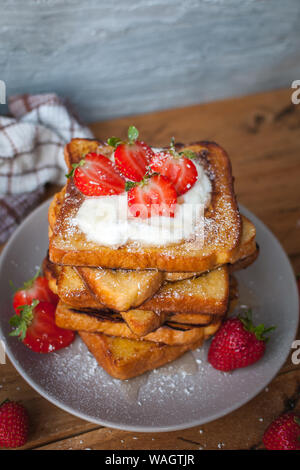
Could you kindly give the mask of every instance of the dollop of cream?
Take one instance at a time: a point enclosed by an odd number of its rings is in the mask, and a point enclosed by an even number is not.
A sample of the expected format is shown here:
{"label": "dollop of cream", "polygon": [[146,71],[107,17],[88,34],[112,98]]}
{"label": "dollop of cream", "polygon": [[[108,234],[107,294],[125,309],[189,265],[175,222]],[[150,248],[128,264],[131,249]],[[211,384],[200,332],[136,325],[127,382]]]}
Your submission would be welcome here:
{"label": "dollop of cream", "polygon": [[210,181],[201,164],[193,162],[196,166],[198,174],[197,180],[190,190],[178,198],[178,202],[176,206],[174,217],[158,216],[154,215],[146,219],[133,217],[128,210],[127,193],[109,196],[87,197],[80,207],[72,223],[83,232],[88,240],[103,246],[119,247],[129,242],[136,242],[146,245],[158,246],[171,244],[190,239],[194,236],[195,232],[201,232],[199,228],[204,220],[204,209],[210,202],[212,189]]}

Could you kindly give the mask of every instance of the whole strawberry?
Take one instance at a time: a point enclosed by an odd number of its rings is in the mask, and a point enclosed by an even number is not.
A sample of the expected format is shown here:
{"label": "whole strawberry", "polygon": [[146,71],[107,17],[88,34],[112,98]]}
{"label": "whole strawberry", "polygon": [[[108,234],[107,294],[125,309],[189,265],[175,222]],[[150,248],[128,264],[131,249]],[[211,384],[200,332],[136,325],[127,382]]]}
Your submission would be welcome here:
{"label": "whole strawberry", "polygon": [[208,362],[215,368],[222,371],[229,371],[248,366],[256,362],[264,355],[267,339],[264,335],[273,330],[274,326],[266,329],[262,324],[255,327],[252,322],[251,315],[251,310],[244,317],[240,316],[226,320],[211,342],[208,354]]}
{"label": "whole strawberry", "polygon": [[265,432],[263,438],[263,444],[267,450],[300,450],[300,416],[295,414],[294,412],[290,412],[280,416],[274,421],[270,425]]}
{"label": "whole strawberry", "polygon": [[11,401],[6,400],[0,407],[0,447],[15,448],[23,446],[27,441],[28,432],[29,426],[29,420],[27,412],[25,408],[21,404]]}

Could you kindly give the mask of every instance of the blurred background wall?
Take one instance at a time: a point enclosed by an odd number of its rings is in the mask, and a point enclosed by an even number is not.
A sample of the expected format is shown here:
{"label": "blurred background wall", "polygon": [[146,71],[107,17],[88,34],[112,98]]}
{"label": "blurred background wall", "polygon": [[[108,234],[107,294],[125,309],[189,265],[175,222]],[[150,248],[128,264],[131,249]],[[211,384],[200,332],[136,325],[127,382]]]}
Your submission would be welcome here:
{"label": "blurred background wall", "polygon": [[300,76],[300,0],[86,0],[0,0],[0,78],[6,82],[8,94],[28,92],[32,93],[54,91],[69,98],[86,121],[109,119],[114,117],[203,102],[225,97],[288,86]]}

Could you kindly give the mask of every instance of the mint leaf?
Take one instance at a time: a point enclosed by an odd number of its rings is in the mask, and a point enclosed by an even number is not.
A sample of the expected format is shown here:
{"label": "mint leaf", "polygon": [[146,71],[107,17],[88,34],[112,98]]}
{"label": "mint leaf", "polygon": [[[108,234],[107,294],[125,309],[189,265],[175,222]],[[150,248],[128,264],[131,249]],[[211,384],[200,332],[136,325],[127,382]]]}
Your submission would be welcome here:
{"label": "mint leaf", "polygon": [[138,139],[139,133],[136,127],[134,126],[129,126],[128,131],[128,135],[129,143],[133,143]]}
{"label": "mint leaf", "polygon": [[112,137],[107,140],[107,144],[110,145],[110,146],[115,148],[122,143],[122,140],[119,138],[114,136]]}
{"label": "mint leaf", "polygon": [[73,177],[74,175],[74,171],[75,173],[76,168],[81,167],[85,164],[85,159],[83,159],[85,158],[81,159],[79,163],[76,163],[72,164],[72,169],[69,173],[65,175],[67,179],[68,178]]}
{"label": "mint leaf", "polygon": [[127,192],[131,189],[137,185],[137,183],[136,182],[128,181],[127,181],[125,185],[125,191],[127,191]]}
{"label": "mint leaf", "polygon": [[194,152],[190,150],[184,150],[180,152],[179,151],[179,155],[183,155],[185,157],[189,159],[195,159],[197,158],[197,154]]}

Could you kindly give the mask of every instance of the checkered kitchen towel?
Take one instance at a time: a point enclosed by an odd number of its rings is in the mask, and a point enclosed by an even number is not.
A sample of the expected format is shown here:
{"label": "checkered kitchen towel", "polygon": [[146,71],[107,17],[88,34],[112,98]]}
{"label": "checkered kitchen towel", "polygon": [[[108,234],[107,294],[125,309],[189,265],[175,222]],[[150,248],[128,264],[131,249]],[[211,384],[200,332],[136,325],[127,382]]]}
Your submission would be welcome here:
{"label": "checkered kitchen towel", "polygon": [[78,119],[63,100],[54,94],[44,94],[42,95],[26,95],[10,97],[9,108],[12,118],[0,116],[0,243],[4,243],[16,227],[32,208],[37,205],[44,190],[45,183],[49,182],[64,185],[66,168],[63,157],[63,147],[71,138],[76,137],[90,138],[92,135],[89,129],[80,123]]}

